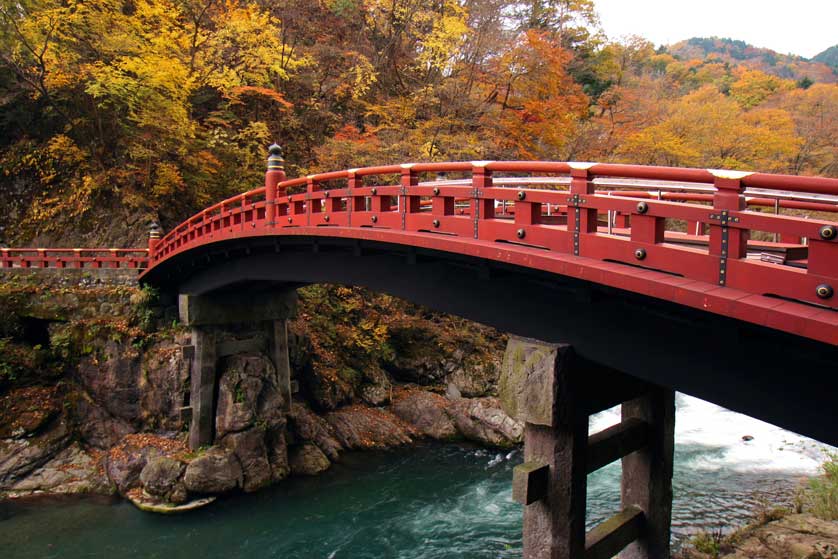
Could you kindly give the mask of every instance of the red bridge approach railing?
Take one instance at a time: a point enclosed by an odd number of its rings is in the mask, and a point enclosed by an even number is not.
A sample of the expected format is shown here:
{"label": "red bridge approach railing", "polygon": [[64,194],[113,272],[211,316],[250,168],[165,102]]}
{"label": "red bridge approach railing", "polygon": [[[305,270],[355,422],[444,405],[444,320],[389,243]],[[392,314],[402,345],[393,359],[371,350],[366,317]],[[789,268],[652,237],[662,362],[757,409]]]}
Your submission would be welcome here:
{"label": "red bridge approach railing", "polygon": [[145,269],[148,265],[148,249],[78,248],[47,249],[39,248],[24,248],[20,249],[0,248],[0,268],[47,268],[70,269]]}

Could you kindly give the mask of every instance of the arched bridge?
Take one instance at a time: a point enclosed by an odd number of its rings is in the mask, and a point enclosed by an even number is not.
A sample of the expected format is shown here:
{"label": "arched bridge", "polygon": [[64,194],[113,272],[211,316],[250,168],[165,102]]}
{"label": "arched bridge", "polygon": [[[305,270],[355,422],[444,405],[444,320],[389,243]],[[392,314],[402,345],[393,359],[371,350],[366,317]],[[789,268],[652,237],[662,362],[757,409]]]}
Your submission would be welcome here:
{"label": "arched bridge", "polygon": [[365,286],[498,327],[504,331],[544,340],[571,343],[580,356],[658,384],[671,387],[834,444],[838,443],[838,406],[834,405],[838,351],[838,234],[838,179],[709,170],[592,163],[516,162],[419,163],[345,170],[286,180],[278,153],[270,157],[265,186],[215,204],[150,243],[149,265],[140,275],[143,281],[197,295],[223,290],[255,292],[275,284],[300,285],[322,281]]}
{"label": "arched bridge", "polygon": [[[252,347],[252,342],[217,343],[214,327],[247,321],[266,328],[267,349],[289,397],[291,391],[285,323],[289,289],[321,282],[363,286],[488,324],[515,335],[508,344],[501,383],[506,410],[525,422],[525,463],[515,469],[512,495],[524,505],[524,558],[594,559],[607,557],[656,558],[669,557],[675,389],[830,443],[838,445],[838,296],[838,179],[710,170],[585,163],[494,161],[408,164],[345,170],[286,180],[278,146],[272,146],[265,186],[213,205],[161,236],[158,228],[151,231],[148,253],[113,250],[1,249],[0,267],[139,267],[141,281],[180,295],[181,317],[192,329],[190,446],[212,444],[217,360],[232,351]],[[622,512],[585,534],[586,475],[606,464],[622,459]],[[589,414],[622,403],[622,422],[599,433],[588,434]]]}

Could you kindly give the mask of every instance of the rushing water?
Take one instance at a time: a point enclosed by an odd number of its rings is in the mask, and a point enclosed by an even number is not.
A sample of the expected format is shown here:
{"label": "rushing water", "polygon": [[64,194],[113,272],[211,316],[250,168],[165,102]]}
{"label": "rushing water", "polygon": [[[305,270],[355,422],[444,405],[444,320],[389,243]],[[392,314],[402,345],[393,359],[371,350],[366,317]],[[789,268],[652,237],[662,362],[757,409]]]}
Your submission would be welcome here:
{"label": "rushing water", "polygon": [[[493,558],[520,557],[522,508],[511,500],[511,470],[522,459],[519,451],[504,453],[454,445],[423,445],[415,448],[384,452],[347,454],[341,463],[317,478],[290,480],[253,495],[239,495],[222,500],[205,509],[180,516],[160,516],[140,512],[127,503],[88,499],[46,500],[0,504],[0,557],[6,559],[29,558],[135,557],[177,559],[246,558]],[[673,524],[676,541],[699,529],[716,529],[721,523],[742,522],[763,499],[789,498],[801,476],[815,473],[821,457],[820,444],[699,400],[678,395]],[[588,524],[596,523],[616,511],[619,503],[619,464],[613,464],[589,476]],[[618,411],[609,410],[592,418],[591,432],[618,422]],[[751,442],[742,441],[744,435],[754,436]]]}

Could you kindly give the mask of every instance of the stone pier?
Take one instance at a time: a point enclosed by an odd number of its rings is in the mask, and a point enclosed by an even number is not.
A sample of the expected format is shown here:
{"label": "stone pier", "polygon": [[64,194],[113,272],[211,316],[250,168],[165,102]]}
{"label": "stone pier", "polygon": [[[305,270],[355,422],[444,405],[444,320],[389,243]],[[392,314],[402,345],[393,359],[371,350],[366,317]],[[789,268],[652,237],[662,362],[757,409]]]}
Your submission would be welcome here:
{"label": "stone pier", "polygon": [[[575,355],[571,346],[549,343],[512,336],[507,345],[499,387],[503,408],[510,416],[525,422],[524,464],[515,467],[513,477],[513,498],[524,506],[524,559],[603,559],[618,556],[628,559],[660,559],[669,557],[675,412],[673,391],[643,382],[632,377],[587,361]],[[621,511],[585,534],[587,475],[616,460],[622,460]],[[589,415],[622,404],[622,422],[597,433],[588,434]]]}
{"label": "stone pier", "polygon": [[[196,296],[181,293],[178,301],[180,321],[191,329],[191,346],[184,348],[185,355],[190,359],[190,375],[191,381],[188,413],[191,417],[189,436],[189,447],[193,450],[214,443],[214,427],[217,386],[216,368],[219,359],[245,351],[259,351],[270,357],[276,371],[278,384],[285,405],[289,410],[292,394],[287,332],[287,321],[293,314],[296,302],[296,291],[238,291]],[[233,328],[251,332],[249,337],[232,341],[223,339],[222,333]]]}

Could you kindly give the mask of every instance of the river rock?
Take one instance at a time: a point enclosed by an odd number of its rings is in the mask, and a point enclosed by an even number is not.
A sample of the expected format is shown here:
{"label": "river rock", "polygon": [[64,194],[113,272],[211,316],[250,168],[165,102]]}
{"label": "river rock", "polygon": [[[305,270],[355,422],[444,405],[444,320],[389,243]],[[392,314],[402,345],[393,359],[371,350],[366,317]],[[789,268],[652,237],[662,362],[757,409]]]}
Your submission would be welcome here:
{"label": "river rock", "polygon": [[70,441],[70,434],[66,422],[63,418],[59,418],[47,429],[38,435],[28,438],[0,439],[0,490],[7,490],[31,473],[51,460],[62,450],[67,447]]}
{"label": "river rock", "polygon": [[149,462],[158,457],[185,454],[187,450],[182,441],[151,434],[128,434],[122,440],[108,451],[106,471],[110,480],[114,483],[120,493],[124,495],[133,488],[140,485],[140,474]]}
{"label": "river rock", "polygon": [[183,480],[186,490],[195,493],[221,493],[232,490],[243,485],[243,475],[240,463],[234,454],[230,450],[215,446],[210,448],[189,463],[186,467]]}
{"label": "river rock", "polygon": [[711,559],[715,557],[722,559],[833,559],[838,557],[838,522],[819,519],[810,514],[790,514],[779,519],[763,523],[759,523],[740,529],[723,539],[719,544],[720,552],[716,554],[703,553],[691,548],[684,549],[677,555],[678,559]]}
{"label": "river rock", "polygon": [[284,422],[284,400],[279,388],[276,371],[269,359],[259,354],[233,355],[222,360],[220,367],[219,388],[216,417],[216,436],[222,438],[229,433],[244,431],[257,423],[272,428]]}
{"label": "river rock", "polygon": [[73,494],[82,493],[111,494],[114,490],[103,470],[101,453],[97,454],[90,454],[86,452],[76,443],[60,451],[51,460],[28,475],[20,481],[10,487],[9,494],[16,496],[26,495],[38,492],[48,492],[54,494]]}
{"label": "river rock", "polygon": [[[142,470],[139,477],[144,489],[149,494],[169,501],[176,502],[169,498],[174,492],[176,499],[183,491],[175,491],[177,485],[181,485],[180,480],[185,468],[184,464],[177,460],[163,456],[150,459]],[[185,501],[185,493],[181,497],[181,502]]]}
{"label": "river rock", "polygon": [[450,401],[443,397],[436,394],[420,390],[414,390],[401,395],[392,406],[393,413],[416,429],[421,435],[439,440],[451,440],[457,438],[459,434],[457,429],[449,414]]}
{"label": "river rock", "polygon": [[408,426],[391,413],[384,410],[358,405],[339,409],[326,415],[326,420],[333,428],[337,439],[344,448],[352,449],[383,448],[397,446],[412,442]]}
{"label": "river rock", "polygon": [[243,476],[242,488],[247,492],[253,492],[270,484],[272,477],[272,473],[265,443],[265,432],[257,427],[240,433],[231,433],[222,438],[221,445],[233,452],[241,465]]}
{"label": "river rock", "polygon": [[490,446],[507,447],[522,443],[524,426],[522,422],[512,419],[503,411],[497,398],[485,397],[487,398],[461,399],[451,401],[449,411],[457,430],[464,438]]}
{"label": "river rock", "polygon": [[268,458],[270,464],[272,481],[276,482],[285,478],[289,475],[290,471],[286,433],[286,423],[283,424],[268,431],[266,435],[266,442]]}
{"label": "river rock", "polygon": [[336,461],[339,457],[342,446],[335,436],[334,429],[326,420],[312,412],[309,408],[298,402],[293,402],[288,416],[290,421],[289,426],[291,432],[297,440],[313,442],[332,461]]}
{"label": "river rock", "polygon": [[293,448],[290,453],[289,460],[291,471],[294,475],[304,475],[311,476],[316,475],[324,471],[330,467],[331,463],[324,453],[314,444],[304,443]]}

